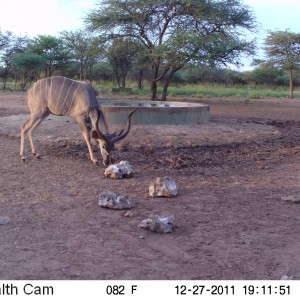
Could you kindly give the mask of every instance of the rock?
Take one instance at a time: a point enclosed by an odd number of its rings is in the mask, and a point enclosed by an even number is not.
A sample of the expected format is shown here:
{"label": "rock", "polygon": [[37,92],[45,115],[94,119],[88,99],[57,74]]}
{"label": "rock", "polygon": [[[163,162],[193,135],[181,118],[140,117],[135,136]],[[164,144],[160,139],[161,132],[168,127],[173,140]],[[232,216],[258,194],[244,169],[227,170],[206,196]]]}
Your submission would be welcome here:
{"label": "rock", "polygon": [[113,179],[119,179],[123,178],[123,176],[120,169],[115,165],[110,165],[110,166],[106,168],[104,174],[105,176],[110,178]]}
{"label": "rock", "polygon": [[149,195],[152,197],[173,197],[177,195],[177,189],[176,184],[173,178],[167,177],[162,177],[164,178],[157,177],[154,182],[151,182],[149,186]]}
{"label": "rock", "polygon": [[281,197],[281,200],[286,201],[297,203],[299,203],[300,201],[300,194],[297,194],[293,195],[285,196]]}
{"label": "rock", "polygon": [[134,215],[132,211],[129,211],[125,213],[124,216],[127,217],[133,217],[133,215]]}
{"label": "rock", "polygon": [[281,276],[280,280],[292,280],[295,278],[293,276],[289,276],[284,274],[284,275]]}
{"label": "rock", "polygon": [[168,233],[172,232],[173,228],[175,224],[175,218],[173,215],[169,216],[162,216],[154,215],[154,216],[144,220],[139,224],[139,227],[143,228],[148,229],[151,231],[161,233]]}
{"label": "rock", "polygon": [[99,195],[99,199],[98,204],[103,207],[107,208],[116,209],[127,209],[132,208],[132,205],[130,200],[128,199],[128,195],[121,196],[117,196],[115,193],[108,191],[104,191]]}
{"label": "rock", "polygon": [[117,164],[111,165],[105,169],[104,175],[110,178],[115,179],[129,178],[133,177],[133,170],[131,166],[128,161],[121,161],[121,162]]}
{"label": "rock", "polygon": [[6,225],[11,223],[11,219],[7,216],[3,216],[5,217],[0,217],[0,225]]}

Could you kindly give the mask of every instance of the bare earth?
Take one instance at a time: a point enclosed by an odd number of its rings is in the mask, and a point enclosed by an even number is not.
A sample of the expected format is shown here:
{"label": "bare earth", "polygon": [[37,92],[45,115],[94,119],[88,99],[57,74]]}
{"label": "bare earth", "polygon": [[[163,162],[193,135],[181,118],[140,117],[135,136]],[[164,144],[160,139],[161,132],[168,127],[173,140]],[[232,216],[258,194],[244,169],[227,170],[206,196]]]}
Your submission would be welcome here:
{"label": "bare earth", "polygon": [[[28,152],[28,160],[24,165],[19,158],[19,142],[20,128],[28,116],[24,94],[0,92],[0,218],[9,217],[11,223],[0,225],[0,279],[174,279],[280,279],[284,274],[300,280],[300,205],[283,201],[280,197],[300,193],[300,100],[206,100],[210,105],[210,123],[205,125],[179,126],[134,126],[128,137],[117,148],[114,154],[115,161],[128,160],[136,173],[132,179],[114,180],[104,177],[104,166],[94,166],[88,158],[86,146],[77,125],[72,122],[47,120],[37,129],[35,136],[39,142],[42,159],[37,160]],[[131,217],[124,216],[126,211],[105,209],[98,206],[98,195],[106,189],[121,195],[128,194],[134,206]],[[173,198],[152,198],[148,196],[149,182],[159,176],[172,176],[178,185],[179,195]],[[166,234],[153,233],[138,227],[139,222],[154,214],[175,216],[176,227],[172,233]]]}

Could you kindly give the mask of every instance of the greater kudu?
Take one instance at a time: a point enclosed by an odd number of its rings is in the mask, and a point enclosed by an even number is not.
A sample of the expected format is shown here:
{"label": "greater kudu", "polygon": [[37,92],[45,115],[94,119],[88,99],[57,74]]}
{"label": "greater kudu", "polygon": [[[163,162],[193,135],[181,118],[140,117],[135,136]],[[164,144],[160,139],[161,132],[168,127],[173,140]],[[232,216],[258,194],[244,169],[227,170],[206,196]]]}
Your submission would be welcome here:
{"label": "greater kudu", "polygon": [[98,142],[103,160],[103,163],[106,167],[110,161],[110,154],[115,143],[125,138],[130,131],[131,119],[132,115],[136,109],[130,112],[128,116],[127,126],[118,132],[110,134],[102,132],[97,124],[101,119],[106,125],[103,113],[97,99],[95,90],[87,83],[74,80],[59,76],[55,76],[38,80],[27,92],[27,101],[30,112],[30,116],[21,128],[21,139],[20,154],[22,161],[25,161],[24,150],[25,136],[27,131],[31,147],[32,152],[38,159],[39,155],[35,148],[32,137],[32,132],[50,113],[55,115],[64,116],[71,116],[76,120],[80,127],[88,148],[91,160],[95,164],[98,162],[93,153],[90,141],[91,136]]}

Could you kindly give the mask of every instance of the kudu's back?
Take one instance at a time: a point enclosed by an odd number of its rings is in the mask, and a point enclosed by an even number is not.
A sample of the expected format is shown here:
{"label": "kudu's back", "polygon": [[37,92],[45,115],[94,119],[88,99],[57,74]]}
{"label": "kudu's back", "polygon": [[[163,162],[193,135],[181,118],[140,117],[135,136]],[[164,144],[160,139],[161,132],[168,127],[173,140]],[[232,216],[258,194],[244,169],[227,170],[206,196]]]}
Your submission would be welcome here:
{"label": "kudu's back", "polygon": [[38,81],[28,90],[27,97],[28,105],[31,112],[47,110],[51,113],[57,115],[67,115],[75,117],[75,116],[82,115],[99,106],[96,96],[95,90],[87,83],[77,81],[67,78],[59,76],[49,77]]}

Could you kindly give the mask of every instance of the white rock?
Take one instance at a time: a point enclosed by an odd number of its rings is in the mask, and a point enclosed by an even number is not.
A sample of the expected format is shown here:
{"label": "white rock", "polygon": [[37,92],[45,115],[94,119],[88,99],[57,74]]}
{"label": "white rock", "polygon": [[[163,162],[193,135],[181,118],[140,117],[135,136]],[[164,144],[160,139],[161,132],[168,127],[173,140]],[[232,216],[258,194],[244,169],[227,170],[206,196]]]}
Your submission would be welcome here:
{"label": "white rock", "polygon": [[1,217],[0,215],[0,225],[6,225],[11,223],[11,219],[7,216]]}
{"label": "white rock", "polygon": [[123,176],[120,169],[115,165],[111,165],[105,169],[104,175],[107,177],[114,179],[119,179],[123,178]]}
{"label": "white rock", "polygon": [[292,280],[295,278],[293,276],[289,276],[284,274],[284,275],[281,276],[280,280]]}
{"label": "white rock", "polygon": [[114,179],[116,179],[129,178],[133,176],[133,171],[132,167],[129,163],[128,161],[121,161],[121,162],[117,164],[111,165],[105,169],[104,175],[107,177]]}
{"label": "white rock", "polygon": [[126,217],[133,217],[133,215],[134,215],[132,211],[128,211],[123,215]]}
{"label": "white rock", "polygon": [[128,198],[128,195],[120,196],[118,196],[114,193],[110,191],[104,191],[99,195],[99,199],[98,204],[102,207],[114,209],[127,209],[132,208],[132,206],[131,202]]}
{"label": "white rock", "polygon": [[139,224],[139,227],[143,228],[148,229],[151,231],[161,233],[168,233],[172,232],[173,228],[175,224],[175,218],[173,215],[169,216],[162,216],[154,215],[154,216],[144,220]]}
{"label": "white rock", "polygon": [[300,194],[297,194],[293,195],[285,196],[281,197],[281,200],[286,201],[297,203],[299,203],[300,201]]}
{"label": "white rock", "polygon": [[149,186],[149,195],[152,197],[173,197],[177,195],[177,187],[175,182],[173,178],[169,177],[164,177],[162,178],[158,177],[154,180],[156,181],[151,182]]}

